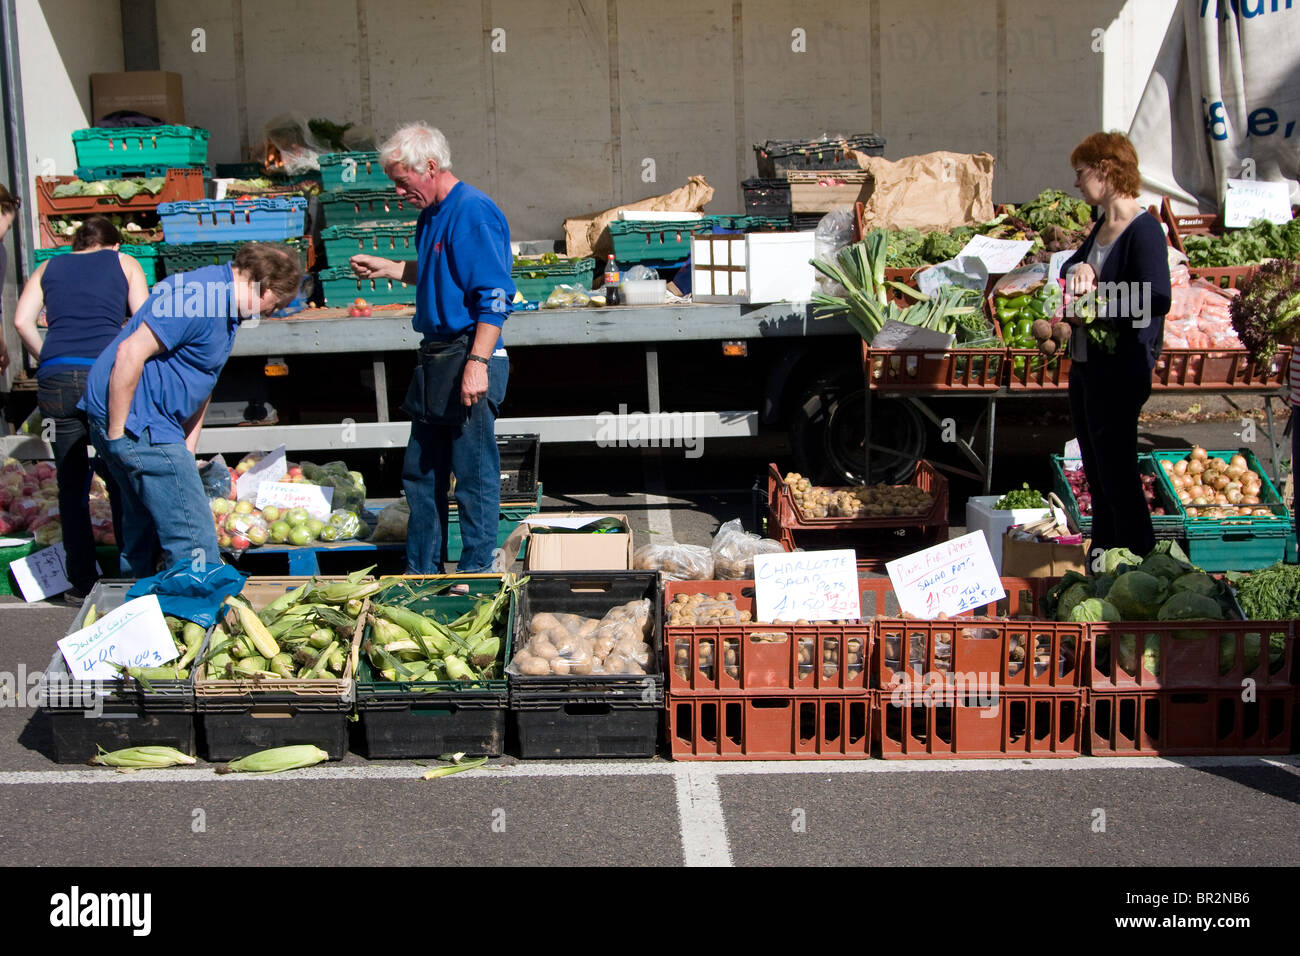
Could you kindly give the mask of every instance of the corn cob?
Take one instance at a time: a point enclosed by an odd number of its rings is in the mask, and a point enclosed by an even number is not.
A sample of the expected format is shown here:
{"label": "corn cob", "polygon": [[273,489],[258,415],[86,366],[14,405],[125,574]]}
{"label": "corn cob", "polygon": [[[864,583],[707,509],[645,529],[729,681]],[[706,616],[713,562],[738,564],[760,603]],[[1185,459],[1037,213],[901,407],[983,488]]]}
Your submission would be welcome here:
{"label": "corn cob", "polygon": [[88,627],[95,623],[99,616],[96,606],[92,603],[89,607],[83,620],[82,625],[83,628]]}
{"label": "corn cob", "polygon": [[382,578],[376,581],[363,584],[346,581],[342,582],[334,582],[313,587],[308,594],[311,601],[333,605],[345,605],[350,600],[359,600],[390,586],[395,582],[393,578]]}
{"label": "corn cob", "polygon": [[177,669],[186,667],[196,658],[206,636],[206,630],[192,622],[186,622],[182,631],[185,647],[185,653],[176,665]]}
{"label": "corn cob", "polygon": [[286,652],[281,652],[272,659],[269,664],[269,669],[274,673],[281,677],[288,679],[292,679],[295,675],[292,665],[293,661],[293,656]]}
{"label": "corn cob", "polygon": [[188,669],[168,665],[160,667],[128,667],[125,674],[138,681],[148,689],[149,681],[160,680],[186,680],[189,675]]}
{"label": "corn cob", "polygon": [[268,749],[260,751],[230,763],[223,768],[217,768],[218,773],[246,772],[251,773],[272,773],[308,767],[329,759],[328,753],[313,745],[295,745]]}
{"label": "corn cob", "polygon": [[310,581],[282,595],[271,602],[257,614],[259,619],[268,624],[278,618],[284,613],[292,609],[303,597],[307,592],[310,586]]}
{"label": "corn cob", "polygon": [[463,659],[454,655],[444,657],[444,666],[449,680],[475,680],[476,676]]}
{"label": "corn cob", "polygon": [[422,779],[426,780],[439,778],[481,767],[487,763],[487,757],[481,757],[465,761],[459,759],[462,755],[455,755],[456,763],[452,766],[439,767],[425,773]]}
{"label": "corn cob", "polygon": [[354,618],[358,617],[362,609],[363,603],[360,599],[352,598],[347,601],[345,607],[345,611],[350,617]]}
{"label": "corn cob", "polygon": [[230,669],[232,679],[247,678],[257,678],[261,677],[278,678],[280,675],[269,670],[270,663],[267,659],[258,657],[251,657],[239,661],[233,664]]}
{"label": "corn cob", "polygon": [[334,652],[337,647],[337,642],[332,642],[320,655],[312,666],[310,671],[306,676],[307,679],[314,679],[320,677],[322,672],[326,667],[330,659],[330,655]]}
{"label": "corn cob", "polygon": [[313,647],[317,649],[321,649],[327,646],[332,642],[336,640],[335,634],[330,630],[323,628],[313,630],[308,639],[308,643]]}
{"label": "corn cob", "polygon": [[280,650],[275,640],[270,634],[266,626],[247,602],[235,597],[228,597],[225,603],[233,608],[245,633],[253,643],[261,656],[269,659],[275,656]]}
{"label": "corn cob", "polygon": [[88,762],[92,765],[107,766],[121,768],[164,768],[179,764],[192,765],[196,763],[195,758],[185,754],[175,748],[163,746],[142,746],[108,752],[99,747],[99,753]]}

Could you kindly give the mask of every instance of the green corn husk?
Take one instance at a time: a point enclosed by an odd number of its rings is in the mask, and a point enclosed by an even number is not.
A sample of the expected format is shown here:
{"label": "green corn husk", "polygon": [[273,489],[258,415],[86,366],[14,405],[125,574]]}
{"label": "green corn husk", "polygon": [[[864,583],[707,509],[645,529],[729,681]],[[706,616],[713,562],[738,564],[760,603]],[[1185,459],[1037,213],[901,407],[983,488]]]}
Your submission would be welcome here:
{"label": "green corn husk", "polygon": [[269,670],[283,678],[287,679],[291,679],[295,676],[295,672],[293,668],[293,656],[286,652],[282,652],[271,659],[269,666]]}
{"label": "green corn husk", "polygon": [[310,646],[319,650],[324,648],[337,639],[333,631],[323,628],[317,628],[311,633],[308,639]]}
{"label": "green corn husk", "polygon": [[258,613],[258,617],[266,624],[276,620],[284,613],[297,604],[307,592],[310,586],[310,581],[280,596],[270,603]]}
{"label": "green corn husk", "polygon": [[138,769],[156,769],[179,765],[194,765],[197,759],[171,747],[161,746],[142,746],[108,752],[98,747],[99,753],[88,762],[92,765]]}
{"label": "green corn husk", "polygon": [[185,653],[175,666],[179,669],[187,667],[197,656],[201,648],[206,635],[206,630],[195,623],[187,621],[183,627],[182,634],[185,646]]}
{"label": "green corn husk", "polygon": [[223,768],[218,768],[217,773],[273,773],[309,767],[329,759],[328,753],[313,745],[295,745],[263,750],[229,763]]}
{"label": "green corn husk", "polygon": [[453,766],[439,767],[425,773],[421,778],[427,780],[440,778],[481,767],[487,763],[488,757],[480,757],[471,760],[459,761]]}
{"label": "green corn husk", "polygon": [[325,670],[330,659],[330,656],[338,646],[337,642],[333,642],[322,651],[313,664],[305,679],[314,679],[322,677]]}

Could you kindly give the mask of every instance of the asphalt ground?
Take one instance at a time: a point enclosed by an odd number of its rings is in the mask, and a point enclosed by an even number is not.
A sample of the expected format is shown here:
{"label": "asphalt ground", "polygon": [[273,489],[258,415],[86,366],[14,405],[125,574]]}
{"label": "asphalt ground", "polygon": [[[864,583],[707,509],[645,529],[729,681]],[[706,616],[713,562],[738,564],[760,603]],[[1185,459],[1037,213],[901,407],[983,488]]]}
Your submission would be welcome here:
{"label": "asphalt ground", "polygon": [[[490,760],[484,768],[426,782],[421,775],[437,761],[368,761],[352,753],[340,762],[268,777],[218,776],[211,765],[131,773],[54,763],[50,724],[18,681],[19,694],[0,701],[0,846],[10,866],[357,865],[933,866],[1288,867],[1300,861],[1300,757],[1132,758],[1059,760],[732,762]],[[585,455],[545,449],[546,508],[589,507],[626,512],[639,535],[705,545],[722,520],[753,515],[752,481],[781,448],[720,448],[687,465],[668,454]],[[0,671],[16,678],[42,671],[76,611],[53,600],[29,605],[9,597],[0,601]],[[1232,448],[1240,421],[1193,424],[1159,423],[1158,435]],[[1028,424],[998,464],[1003,474],[1035,467],[1044,446],[1019,454],[1039,426]]]}

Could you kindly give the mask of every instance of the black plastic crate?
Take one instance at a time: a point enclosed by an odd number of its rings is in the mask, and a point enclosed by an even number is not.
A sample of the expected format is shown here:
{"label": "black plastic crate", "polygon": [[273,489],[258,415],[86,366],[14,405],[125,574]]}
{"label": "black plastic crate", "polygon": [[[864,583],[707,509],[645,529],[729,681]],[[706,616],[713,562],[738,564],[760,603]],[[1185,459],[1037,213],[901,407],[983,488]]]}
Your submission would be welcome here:
{"label": "black plastic crate", "polygon": [[742,182],[746,215],[753,216],[788,217],[792,215],[790,183],[784,179],[771,179],[753,178]]}
{"label": "black plastic crate", "polygon": [[657,572],[635,571],[557,571],[531,573],[521,593],[515,616],[515,649],[523,647],[529,635],[529,621],[536,612],[564,613],[599,618],[613,608],[642,598],[650,601],[651,632],[646,640],[654,652],[654,662],[645,676],[603,675],[567,676],[538,676],[508,675],[512,711],[522,702],[539,701],[549,704],[563,698],[628,701],[661,706],[664,692],[663,659],[663,603],[662,584]]}
{"label": "black plastic crate", "polygon": [[844,137],[803,140],[769,140],[765,143],[754,145],[759,177],[771,179],[791,170],[859,169],[851,150],[871,156],[882,156],[886,139],[871,132]]}
{"label": "black plastic crate", "polygon": [[501,485],[500,494],[502,502],[514,502],[531,503],[536,500],[538,483],[540,447],[540,436],[535,434],[499,435],[497,439],[501,470]]}
{"label": "black plastic crate", "polygon": [[42,708],[50,720],[55,762],[61,763],[86,763],[99,752],[98,748],[109,751],[141,746],[171,746],[191,756],[195,755],[195,731],[193,714],[188,712],[144,712],[135,704],[104,700],[102,716],[89,716],[84,709]]}
{"label": "black plastic crate", "polygon": [[504,750],[508,702],[507,695],[463,693],[454,696],[433,693],[425,695],[411,695],[409,700],[369,699],[358,702],[361,710],[358,745],[368,759],[398,758],[426,758],[452,753],[463,753],[474,756],[499,756]]}
{"label": "black plastic crate", "polygon": [[551,758],[567,758],[654,757],[658,746],[663,710],[662,697],[657,704],[609,698],[606,694],[593,697],[541,698],[523,700],[512,698],[511,704],[519,757],[526,759]]}
{"label": "black plastic crate", "polygon": [[330,760],[341,760],[347,752],[347,723],[353,702],[340,699],[312,700],[289,694],[258,694],[256,702],[241,700],[202,701],[198,715],[200,751],[204,759],[213,763],[240,759],[258,751],[283,746],[312,744],[327,752]]}

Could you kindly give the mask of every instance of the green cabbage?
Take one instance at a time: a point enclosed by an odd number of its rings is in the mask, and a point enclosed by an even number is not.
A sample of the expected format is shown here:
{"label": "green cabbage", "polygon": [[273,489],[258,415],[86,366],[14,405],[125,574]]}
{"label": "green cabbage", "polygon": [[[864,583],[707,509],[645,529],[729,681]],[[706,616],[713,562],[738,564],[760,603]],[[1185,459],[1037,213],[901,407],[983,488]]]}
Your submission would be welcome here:
{"label": "green cabbage", "polygon": [[1177,592],[1160,606],[1155,619],[1162,621],[1208,620],[1224,620],[1224,615],[1218,601],[1205,595],[1187,590]]}
{"label": "green cabbage", "polygon": [[1216,597],[1220,589],[1219,583],[1207,574],[1203,572],[1189,572],[1174,579],[1171,584],[1171,589],[1174,593],[1183,592],[1190,592],[1202,595],[1208,598]]}
{"label": "green cabbage", "polygon": [[1103,559],[1103,572],[1109,575],[1115,575],[1121,565],[1127,565],[1137,569],[1142,563],[1143,559],[1126,548],[1112,548],[1104,552]]}
{"label": "green cabbage", "polygon": [[1150,620],[1156,618],[1169,593],[1168,581],[1137,570],[1133,570],[1118,577],[1107,594],[1107,600],[1115,606],[1125,620]]}
{"label": "green cabbage", "polygon": [[[1136,646],[1136,634],[1128,633],[1119,636],[1117,662],[1120,669],[1131,676],[1136,676],[1137,669]],[[1158,676],[1160,663],[1160,640],[1158,635],[1146,634],[1144,638],[1144,648],[1142,660],[1142,666],[1152,674]]]}
{"label": "green cabbage", "polygon": [[1188,569],[1171,557],[1160,553],[1152,553],[1141,563],[1139,570],[1150,575],[1163,578],[1168,582],[1172,582],[1186,573]]}
{"label": "green cabbage", "polygon": [[1119,612],[1110,602],[1095,598],[1087,598],[1074,606],[1070,612],[1067,620],[1071,622],[1120,622],[1121,618]]}
{"label": "green cabbage", "polygon": [[1090,599],[1092,594],[1090,586],[1086,583],[1080,582],[1072,585],[1061,594],[1057,609],[1056,620],[1061,621],[1071,620],[1071,615],[1076,607],[1086,600]]}

